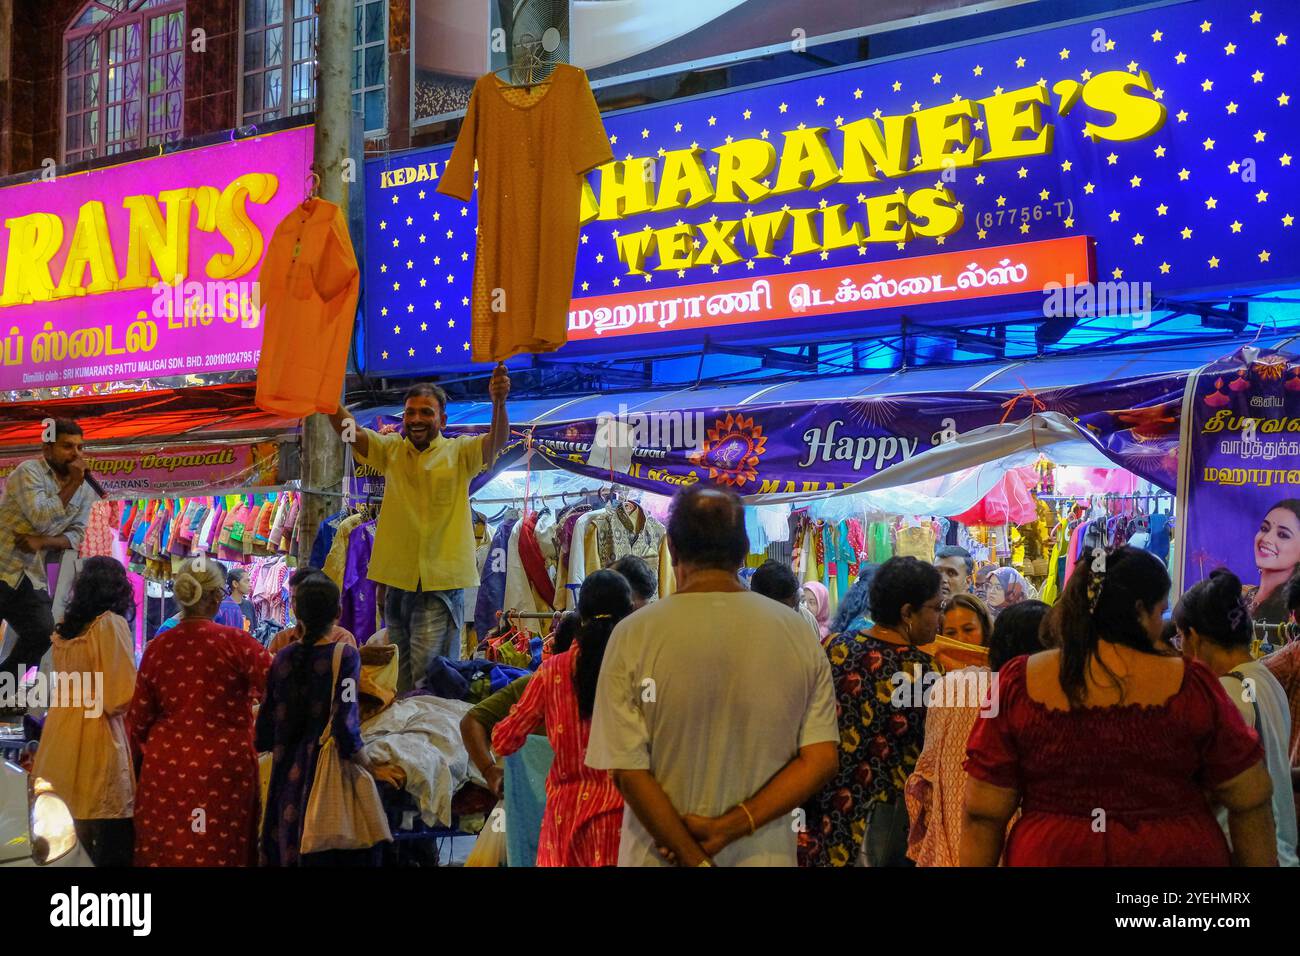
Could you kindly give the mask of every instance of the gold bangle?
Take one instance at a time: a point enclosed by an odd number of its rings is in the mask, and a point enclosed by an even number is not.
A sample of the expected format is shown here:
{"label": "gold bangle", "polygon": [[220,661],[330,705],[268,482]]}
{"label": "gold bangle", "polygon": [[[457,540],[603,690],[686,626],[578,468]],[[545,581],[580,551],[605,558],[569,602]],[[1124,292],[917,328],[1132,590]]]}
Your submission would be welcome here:
{"label": "gold bangle", "polygon": [[744,812],[749,821],[750,829],[750,834],[754,835],[756,831],[756,824],[753,816],[743,801],[738,804],[740,809]]}

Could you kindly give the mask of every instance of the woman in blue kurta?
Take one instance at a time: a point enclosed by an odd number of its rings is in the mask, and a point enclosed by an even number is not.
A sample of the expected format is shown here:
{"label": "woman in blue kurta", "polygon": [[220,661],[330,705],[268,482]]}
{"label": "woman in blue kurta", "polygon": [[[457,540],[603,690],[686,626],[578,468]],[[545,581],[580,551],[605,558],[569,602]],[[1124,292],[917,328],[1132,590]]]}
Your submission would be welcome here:
{"label": "woman in blue kurta", "polygon": [[333,676],[334,643],[323,643],[338,619],[340,594],[336,585],[323,574],[315,574],[300,583],[294,591],[294,613],[304,630],[304,638],[281,650],[274,659],[267,682],[267,693],[256,722],[256,744],[259,752],[271,751],[273,758],[261,838],[261,861],[268,866],[323,865],[363,865],[378,860],[379,849],[300,854],[303,825],[321,746],[319,742],[334,703],[332,731],[340,756],[367,765],[362,747],[357,696],[361,662],[356,648],[343,645],[337,682]]}

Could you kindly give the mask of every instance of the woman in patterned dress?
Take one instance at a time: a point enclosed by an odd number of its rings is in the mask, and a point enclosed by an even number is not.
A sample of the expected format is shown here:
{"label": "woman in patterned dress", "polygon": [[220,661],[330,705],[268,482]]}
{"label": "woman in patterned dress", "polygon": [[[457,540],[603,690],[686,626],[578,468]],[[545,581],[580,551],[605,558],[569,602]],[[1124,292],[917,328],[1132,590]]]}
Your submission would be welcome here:
{"label": "woman in patterned dress", "polygon": [[224,596],[224,578],[217,563],[201,557],[184,562],[174,582],[174,595],[182,609],[181,623],[149,643],[142,658],[128,720],[133,755],[140,772],[135,814],[136,866],[242,866],[255,864],[258,808],[258,766],[253,741],[253,704],[262,697],[271,660],[265,649],[247,633],[212,621]]}
{"label": "woman in patterned dress", "polygon": [[376,865],[382,856],[382,848],[325,851],[303,855],[300,851],[305,817],[321,747],[320,740],[335,702],[331,731],[341,757],[369,767],[363,747],[357,693],[360,677],[360,656],[356,648],[344,643],[337,682],[332,671],[336,642],[329,639],[340,614],[340,592],[335,583],[319,571],[303,577],[293,590],[294,613],[303,637],[282,649],[274,658],[267,685],[266,697],[257,717],[255,739],[258,751],[274,754],[261,837],[261,860],[267,866]]}
{"label": "woman in patterned dress", "polygon": [[[983,688],[996,695],[996,685],[985,674],[996,673],[1011,659],[1043,649],[1042,622],[1050,607],[1041,601],[1031,600],[1014,605],[998,617],[988,641],[988,666],[974,665],[945,673],[944,706],[927,708],[924,748],[905,789],[910,821],[908,856],[919,866],[958,866],[966,773],[963,766],[967,740],[981,713],[992,713],[993,705],[985,709],[983,700],[977,698]],[[979,600],[970,595],[957,595],[950,602],[962,599]]]}
{"label": "woman in patterned dress", "polygon": [[614,866],[617,862],[624,802],[609,771],[588,768],[585,762],[597,682],[606,645],[616,624],[632,612],[631,590],[626,580],[614,571],[600,570],[586,577],[579,592],[578,609],[581,621],[575,647],[545,660],[508,716],[493,728],[492,746],[502,757],[520,750],[530,733],[544,725],[556,755],[546,782],[547,793],[536,866]]}
{"label": "woman in patterned dress", "polygon": [[914,557],[896,557],[880,565],[870,589],[871,629],[835,634],[826,645],[836,689],[840,734],[840,762],[835,778],[807,806],[807,841],[801,849],[801,863],[814,866],[906,865],[907,819],[902,790],[922,750],[926,715],[922,691],[927,673],[942,673],[939,663],[923,648],[934,643],[942,618],[941,576],[936,569]]}

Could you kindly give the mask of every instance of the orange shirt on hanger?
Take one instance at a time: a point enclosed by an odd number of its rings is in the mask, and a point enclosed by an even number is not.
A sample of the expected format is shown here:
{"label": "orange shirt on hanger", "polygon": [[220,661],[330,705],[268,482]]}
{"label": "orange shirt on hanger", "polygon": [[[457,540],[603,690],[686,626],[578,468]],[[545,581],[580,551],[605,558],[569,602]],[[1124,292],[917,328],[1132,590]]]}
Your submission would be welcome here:
{"label": "orange shirt on hanger", "polygon": [[443,172],[437,191],[468,203],[474,190],[474,168],[477,160],[479,217],[472,296],[471,356],[474,362],[498,362],[517,354],[553,351],[565,343],[580,228],[581,189],[585,173],[613,159],[610,143],[583,70],[559,63],[548,81],[526,87],[512,87],[490,72],[477,81],[453,152]]}
{"label": "orange shirt on hanger", "polygon": [[326,200],[313,198],[295,207],[278,226],[269,243],[259,276],[265,326],[261,356],[257,373],[255,404],[264,411],[296,418],[336,411],[341,398],[359,290],[359,271],[343,210]]}

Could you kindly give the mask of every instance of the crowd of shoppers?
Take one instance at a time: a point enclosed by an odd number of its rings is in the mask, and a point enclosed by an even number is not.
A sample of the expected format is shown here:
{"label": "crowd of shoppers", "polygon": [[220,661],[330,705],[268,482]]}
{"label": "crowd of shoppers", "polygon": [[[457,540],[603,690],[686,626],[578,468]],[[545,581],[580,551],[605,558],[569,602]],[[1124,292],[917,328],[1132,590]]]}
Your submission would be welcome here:
{"label": "crowd of shoppers", "polygon": [[[584,579],[575,610],[557,621],[552,650],[538,669],[473,707],[460,724],[467,755],[499,798],[506,780],[498,761],[540,735],[553,750],[536,863],[545,866],[765,866],[1298,865],[1295,786],[1299,750],[1300,642],[1260,662],[1251,657],[1253,595],[1234,574],[1221,569],[1180,596],[1166,625],[1171,581],[1163,563],[1147,551],[1124,546],[1076,567],[1050,609],[1012,568],[991,569],[978,580],[971,556],[960,548],[940,548],[932,564],[904,556],[866,567],[835,608],[820,584],[802,584],[786,564],[769,560],[745,584],[740,573],[749,550],[742,503],[730,492],[693,486],[674,499],[666,533],[677,588],[658,601],[656,576],[640,558],[628,557]],[[180,614],[135,660],[129,624],[134,599],[123,565],[103,557],[83,561],[60,622],[40,638],[48,598],[39,567],[21,546],[0,573],[0,613],[19,633],[19,654],[32,655],[49,640],[54,671],[103,675],[94,709],[51,706],[32,768],[65,798],[85,849],[97,865],[196,866],[375,864],[378,849],[302,852],[312,790],[326,742],[357,769],[367,769],[357,696],[362,658],[353,635],[339,627],[340,590],[318,570],[300,568],[289,580],[295,623],[264,647],[251,636],[246,577],[200,557],[182,563],[173,583]],[[379,566],[389,581],[389,631],[401,660],[454,653],[447,630],[459,620],[461,514],[434,533],[388,544]],[[394,478],[393,510],[419,523],[425,470],[462,484],[497,450],[496,439],[442,439],[445,401],[436,388],[408,396],[406,438],[369,433],[359,453]],[[75,544],[84,506],[79,428],[68,422],[4,495],[0,521],[26,521],[28,546]],[[1293,618],[1300,605],[1300,580],[1278,591]],[[406,682],[419,682],[424,666],[405,663]],[[509,390],[498,373],[493,398]]]}

